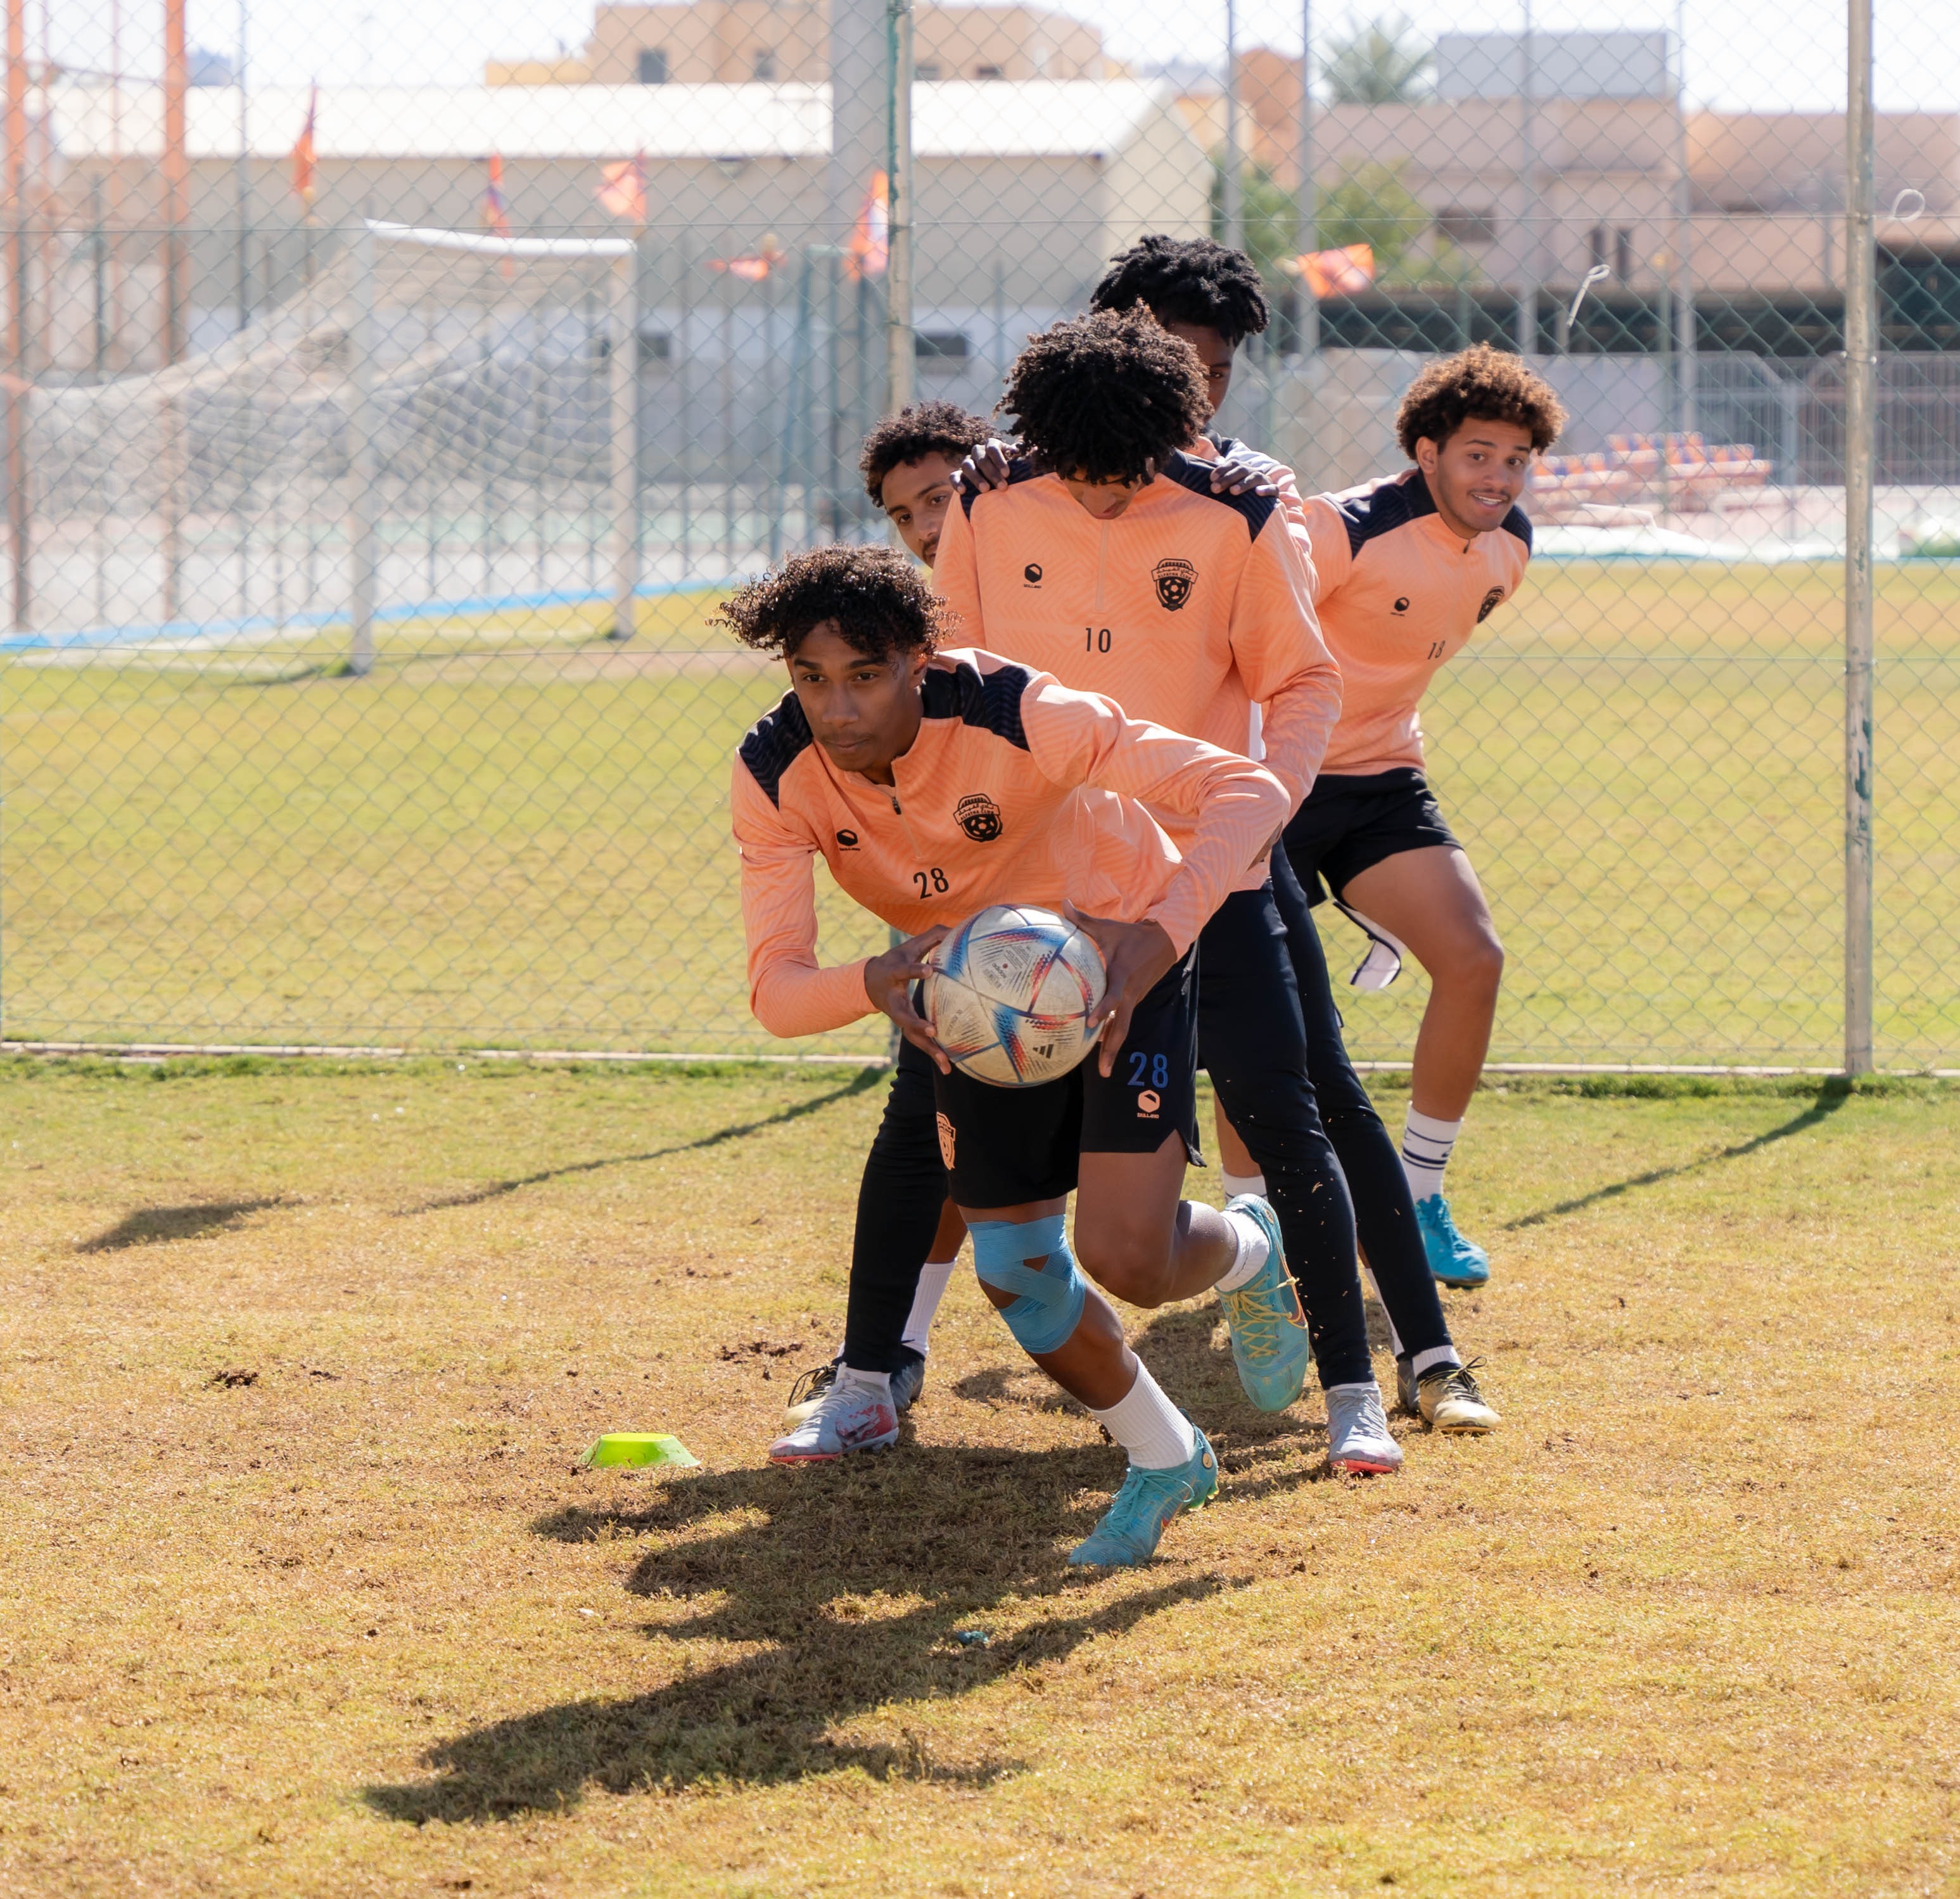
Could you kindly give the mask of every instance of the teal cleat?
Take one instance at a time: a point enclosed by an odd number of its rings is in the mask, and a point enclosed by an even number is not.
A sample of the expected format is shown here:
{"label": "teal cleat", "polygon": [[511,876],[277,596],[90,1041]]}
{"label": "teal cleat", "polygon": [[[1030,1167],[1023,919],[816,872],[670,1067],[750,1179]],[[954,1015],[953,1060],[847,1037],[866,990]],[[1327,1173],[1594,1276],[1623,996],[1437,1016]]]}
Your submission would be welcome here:
{"label": "teal cleat", "polygon": [[1204,1433],[1193,1426],[1197,1445],[1192,1458],[1184,1465],[1167,1469],[1144,1469],[1132,1464],[1111,1505],[1089,1537],[1074,1548],[1068,1560],[1071,1566],[1137,1566],[1150,1560],[1167,1525],[1182,1512],[1200,1509],[1216,1494],[1218,1480],[1216,1455]]}
{"label": "teal cleat", "polygon": [[1245,1395],[1257,1409],[1270,1413],[1284,1410],[1300,1396],[1312,1354],[1311,1344],[1296,1290],[1286,1267],[1278,1219],[1265,1200],[1247,1194],[1231,1200],[1226,1211],[1246,1214],[1258,1225],[1268,1241],[1266,1263],[1251,1281],[1233,1292],[1220,1292],[1219,1302],[1230,1327],[1235,1363]]}
{"label": "teal cleat", "polygon": [[1418,1222],[1433,1279],[1440,1283],[1454,1287],[1472,1287],[1484,1285],[1490,1277],[1488,1256],[1484,1250],[1464,1238],[1456,1228],[1447,1201],[1439,1193],[1414,1202]]}

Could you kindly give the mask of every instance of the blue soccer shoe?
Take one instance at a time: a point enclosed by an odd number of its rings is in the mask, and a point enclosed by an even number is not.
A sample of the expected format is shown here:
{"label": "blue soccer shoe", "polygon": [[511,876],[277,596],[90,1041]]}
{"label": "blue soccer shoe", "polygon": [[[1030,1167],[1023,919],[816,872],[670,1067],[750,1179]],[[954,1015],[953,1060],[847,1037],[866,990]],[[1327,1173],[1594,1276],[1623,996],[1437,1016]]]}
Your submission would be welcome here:
{"label": "blue soccer shoe", "polygon": [[1286,1267],[1279,1226],[1271,1206],[1258,1196],[1246,1195],[1233,1198],[1225,1210],[1247,1215],[1259,1226],[1268,1241],[1266,1262],[1252,1280],[1233,1292],[1219,1292],[1219,1302],[1230,1327],[1235,1365],[1246,1396],[1257,1409],[1270,1413],[1284,1410],[1300,1396],[1312,1354],[1310,1342],[1296,1290]]}
{"label": "blue soccer shoe", "polygon": [[1491,1274],[1487,1251],[1463,1238],[1456,1227],[1447,1201],[1439,1193],[1414,1202],[1416,1216],[1432,1275],[1436,1282],[1452,1287],[1475,1287],[1486,1283]]}
{"label": "blue soccer shoe", "polygon": [[1163,1469],[1146,1469],[1131,1465],[1110,1507],[1089,1536],[1071,1551],[1068,1560],[1071,1566],[1136,1566],[1147,1563],[1154,1554],[1166,1526],[1181,1512],[1200,1509],[1216,1494],[1218,1480],[1216,1455],[1204,1433],[1193,1427],[1196,1443],[1193,1456],[1184,1465]]}

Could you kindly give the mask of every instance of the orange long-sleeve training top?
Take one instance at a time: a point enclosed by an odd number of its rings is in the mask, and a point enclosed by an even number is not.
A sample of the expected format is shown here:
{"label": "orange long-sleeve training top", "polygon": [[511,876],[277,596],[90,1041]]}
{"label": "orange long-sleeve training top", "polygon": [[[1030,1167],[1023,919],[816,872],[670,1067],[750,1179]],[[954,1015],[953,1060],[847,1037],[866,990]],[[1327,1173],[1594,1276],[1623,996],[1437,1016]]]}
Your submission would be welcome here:
{"label": "orange long-sleeve training top", "polygon": [[[1253,706],[1262,707],[1263,760],[1297,805],[1315,778],[1342,703],[1339,671],[1317,630],[1309,563],[1273,499],[1212,495],[1208,465],[1179,453],[1113,520],[1098,521],[1077,503],[1060,480],[1015,460],[1006,487],[962,494],[960,507],[949,510],[934,567],[934,585],[959,618],[966,636],[1080,690],[1107,693],[1129,714],[1239,753],[1249,746]],[[1167,810],[1156,814],[1182,848],[1189,820]],[[1252,865],[1235,887],[1257,887],[1264,868]]]}
{"label": "orange long-sleeve training top", "polygon": [[1479,624],[1519,586],[1532,552],[1532,526],[1521,509],[1513,507],[1500,528],[1465,540],[1443,524],[1420,470],[1413,468],[1341,492],[1312,496],[1305,504],[1321,629],[1341,670],[1344,704],[1321,766],[1328,773],[1367,775],[1424,763],[1419,703],[1434,673],[1467,643]]}
{"label": "orange long-sleeve training top", "polygon": [[[842,1027],[873,1012],[864,986],[864,960],[826,967],[819,964],[813,860],[821,855],[840,887],[867,910],[908,935],[962,920],[990,903],[1013,901],[1059,910],[1065,899],[1092,916],[1160,923],[1181,954],[1286,819],[1290,801],[1278,779],[1242,757],[1128,716],[1117,704],[984,651],[938,655],[923,677],[923,720],[912,746],[896,762],[891,787],[836,768],[813,735],[793,690],[745,737],[733,769],[732,817],[740,859],[752,1010],[770,1033],[789,1037]],[[1143,805],[1187,819],[1188,846],[1180,855]]]}

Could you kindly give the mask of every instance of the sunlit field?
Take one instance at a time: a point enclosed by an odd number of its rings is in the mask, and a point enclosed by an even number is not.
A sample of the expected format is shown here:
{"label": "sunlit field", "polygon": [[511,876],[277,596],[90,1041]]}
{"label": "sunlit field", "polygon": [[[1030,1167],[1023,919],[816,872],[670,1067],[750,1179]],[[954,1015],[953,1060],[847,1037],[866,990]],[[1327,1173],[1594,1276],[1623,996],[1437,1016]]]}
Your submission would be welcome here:
{"label": "sunlit field", "polygon": [[[781,682],[708,624],[713,596],[680,594],[647,603],[641,636],[623,648],[604,641],[604,610],[384,629],[373,675],[342,677],[344,642],[331,632],[278,649],[10,658],[0,669],[4,1021],[12,1039],[759,1052],[771,1046],[747,1017],[724,798],[731,750]],[[1510,961],[1494,1056],[1513,1061],[1834,1064],[1841,1053],[1841,601],[1836,567],[1545,563],[1437,687],[1425,715],[1438,792],[1489,887]],[[1879,1047],[1882,1066],[1960,1068],[1960,985],[1950,954],[1960,917],[1960,584],[1941,563],[1908,563],[1882,572],[1878,778]],[[1388,1060],[1407,1053],[1424,993],[1414,972],[1385,996],[1353,998],[1347,1015],[1357,1053]],[[848,905],[830,904],[826,924],[837,954],[854,954],[880,933]],[[798,1047],[870,1053],[882,1040],[868,1028]],[[1360,945],[1337,919],[1328,934],[1336,965]]]}
{"label": "sunlit field", "polygon": [[[1440,1441],[1399,1418],[1406,1470],[1373,1482],[1330,1477],[1318,1394],[1273,1418],[1243,1405],[1212,1305],[1131,1316],[1140,1349],[1220,1448],[1223,1490],[1142,1571],[1082,1578],[1063,1563],[1120,1477],[1118,1455],[1030,1368],[963,1270],[947,1298],[923,1397],[895,1451],[832,1468],[772,1469],[764,1453],[794,1377],[833,1349],[858,1166],[884,1091],[875,1069],[622,1072],[428,1059],[409,1064],[0,1069],[0,1891],[30,1895],[562,1895],[1491,1894],[1942,1894],[1960,1883],[1960,1796],[1953,1765],[1960,1565],[1950,1422],[1960,1389],[1954,1091],[1941,1083],[1730,1085],[1517,1083],[1479,1095],[1452,1177],[1459,1216],[1494,1256],[1490,1286],[1450,1298],[1452,1324],[1507,1423],[1488,1439]],[[612,1429],[677,1432],[701,1467],[633,1476],[578,1470],[577,1453]]]}

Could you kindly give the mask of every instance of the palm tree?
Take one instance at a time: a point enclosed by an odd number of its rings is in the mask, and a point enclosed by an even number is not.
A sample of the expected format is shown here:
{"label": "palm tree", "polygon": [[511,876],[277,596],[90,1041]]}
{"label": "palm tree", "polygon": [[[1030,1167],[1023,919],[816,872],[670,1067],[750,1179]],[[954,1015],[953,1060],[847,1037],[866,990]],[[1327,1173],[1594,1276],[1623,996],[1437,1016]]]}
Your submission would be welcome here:
{"label": "palm tree", "polygon": [[1379,104],[1409,103],[1425,95],[1429,90],[1427,76],[1433,59],[1433,50],[1413,39],[1411,24],[1401,14],[1390,14],[1361,25],[1351,25],[1344,38],[1337,40],[1321,60],[1321,72],[1335,104]]}

